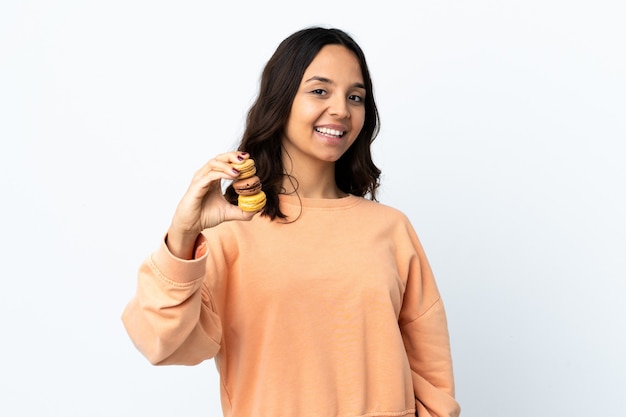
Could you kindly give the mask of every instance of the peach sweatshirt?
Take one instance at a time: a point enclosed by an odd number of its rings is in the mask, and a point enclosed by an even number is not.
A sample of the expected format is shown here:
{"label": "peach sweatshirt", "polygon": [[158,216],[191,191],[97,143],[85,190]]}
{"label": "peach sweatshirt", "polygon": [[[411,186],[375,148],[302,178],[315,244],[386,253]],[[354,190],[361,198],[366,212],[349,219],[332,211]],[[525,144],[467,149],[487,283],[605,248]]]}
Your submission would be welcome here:
{"label": "peach sweatshirt", "polygon": [[257,214],[251,222],[227,222],[205,231],[194,260],[186,261],[173,257],[164,243],[139,269],[137,293],[124,310],[123,322],[134,344],[154,364],[195,364],[214,357],[220,374],[222,407],[225,417],[354,417],[399,416],[459,416],[460,408],[454,397],[454,384],[446,317],[436,284],[422,247],[407,217],[393,208],[355,196],[338,199],[302,199],[302,209],[296,196],[280,196],[281,207],[295,222],[273,221]]}

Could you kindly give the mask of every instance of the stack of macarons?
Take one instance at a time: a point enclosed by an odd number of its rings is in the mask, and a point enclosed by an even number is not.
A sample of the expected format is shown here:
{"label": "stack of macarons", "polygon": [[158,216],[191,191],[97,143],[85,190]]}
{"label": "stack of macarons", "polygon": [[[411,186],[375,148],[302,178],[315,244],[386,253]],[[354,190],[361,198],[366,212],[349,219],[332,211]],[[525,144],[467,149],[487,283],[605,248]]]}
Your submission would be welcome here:
{"label": "stack of macarons", "polygon": [[256,167],[254,161],[249,158],[238,164],[233,164],[233,167],[239,171],[239,175],[232,184],[233,188],[238,195],[238,206],[245,211],[252,212],[261,210],[266,205],[266,195],[262,190],[262,186],[259,178],[256,174]]}

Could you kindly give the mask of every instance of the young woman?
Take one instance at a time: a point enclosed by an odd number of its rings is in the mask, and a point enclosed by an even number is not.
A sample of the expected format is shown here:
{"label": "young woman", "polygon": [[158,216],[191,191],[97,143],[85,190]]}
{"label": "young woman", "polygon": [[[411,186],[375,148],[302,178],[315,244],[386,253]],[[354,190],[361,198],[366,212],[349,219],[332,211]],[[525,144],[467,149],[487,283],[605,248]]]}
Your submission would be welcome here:
{"label": "young woman", "polygon": [[[123,322],[136,347],[154,364],[195,364],[214,357],[220,373],[223,414],[234,417],[296,417],[459,416],[460,408],[454,397],[453,373],[445,312],[427,259],[408,218],[399,211],[374,201],[380,172],[371,159],[370,146],[377,133],[379,120],[367,64],[361,49],[349,35],[337,29],[311,28],[296,32],[281,43],[265,67],[258,98],[248,113],[247,124],[239,150],[219,155],[198,170],[178,206],[163,243],[140,267],[137,292],[124,311]],[[243,212],[235,203],[236,197],[231,184],[223,196],[221,182],[233,180],[239,175],[232,165],[253,157],[268,201],[260,213]]]}

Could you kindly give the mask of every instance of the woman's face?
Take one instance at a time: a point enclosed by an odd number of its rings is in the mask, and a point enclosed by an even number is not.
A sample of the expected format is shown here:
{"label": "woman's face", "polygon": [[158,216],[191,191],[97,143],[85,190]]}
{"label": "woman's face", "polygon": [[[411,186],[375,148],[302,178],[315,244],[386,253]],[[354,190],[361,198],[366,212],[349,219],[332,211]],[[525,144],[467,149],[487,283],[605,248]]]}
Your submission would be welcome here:
{"label": "woman's face", "polygon": [[341,45],[328,45],[323,47],[305,71],[292,105],[282,143],[294,164],[304,163],[333,162],[337,161],[355,141],[363,126],[365,117],[365,88],[359,61],[351,51]]}

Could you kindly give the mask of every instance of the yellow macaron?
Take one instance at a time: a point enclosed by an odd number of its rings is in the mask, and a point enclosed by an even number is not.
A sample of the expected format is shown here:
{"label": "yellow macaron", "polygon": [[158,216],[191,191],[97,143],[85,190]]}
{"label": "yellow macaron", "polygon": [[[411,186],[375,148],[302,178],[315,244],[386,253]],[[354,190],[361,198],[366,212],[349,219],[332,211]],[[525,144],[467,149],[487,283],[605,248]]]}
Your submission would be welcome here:
{"label": "yellow macaron", "polygon": [[239,172],[237,179],[243,179],[251,177],[256,174],[256,167],[253,159],[247,159],[242,162],[237,164],[232,164],[233,168],[237,169]]}
{"label": "yellow macaron", "polygon": [[257,193],[252,195],[238,195],[238,205],[243,211],[252,212],[261,210],[265,206],[266,202],[266,195],[262,190]]}

